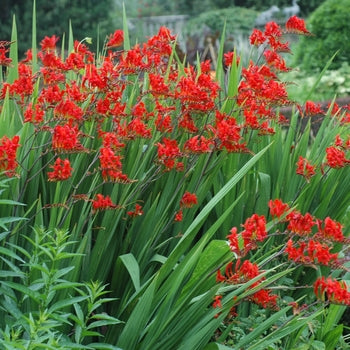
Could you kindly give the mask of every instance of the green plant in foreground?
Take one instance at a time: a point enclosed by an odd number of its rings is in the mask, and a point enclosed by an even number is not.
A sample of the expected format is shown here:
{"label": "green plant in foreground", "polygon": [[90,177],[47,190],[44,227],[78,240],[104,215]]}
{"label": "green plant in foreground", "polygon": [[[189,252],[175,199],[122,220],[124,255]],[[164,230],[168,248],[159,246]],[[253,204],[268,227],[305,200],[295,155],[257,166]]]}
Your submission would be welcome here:
{"label": "green plant in foreground", "polygon": [[[347,218],[350,197],[348,163],[347,111],[330,107],[315,140],[310,138],[310,121],[302,133],[298,113],[304,117],[323,112],[311,100],[297,108],[286,131],[281,125],[285,120],[278,112],[278,108],[291,104],[286,92],[286,85],[277,78],[279,71],[289,71],[278,52],[289,49],[282,31],[309,34],[302,20],[293,16],[283,29],[275,23],[269,23],[264,31],[254,30],[250,38],[251,44],[262,47],[263,55],[256,49],[256,60],[244,67],[234,52],[224,53],[222,40],[215,80],[211,75],[209,62],[198,62],[196,67],[183,65],[175,55],[176,38],[164,27],[144,44],[130,48],[126,25],[109,36],[102,54],[95,56],[84,42],[74,41],[70,32],[67,55],[64,40],[58,54],[58,36],[44,37],[37,55],[34,24],[32,51],[19,63],[16,54],[16,28],[14,24],[12,43],[2,42],[3,64],[7,66],[1,89],[0,140],[0,170],[13,179],[3,195],[27,206],[1,207],[1,216],[28,218],[8,228],[9,234],[3,236],[3,272],[10,279],[4,281],[1,292],[7,310],[19,310],[19,324],[12,313],[2,330],[4,340],[20,344],[31,338],[33,342],[63,342],[61,346],[134,349],[187,349],[224,348],[230,338],[235,340],[234,347],[252,349],[282,345],[293,349],[292,333],[298,341],[306,332],[304,328],[326,316],[324,297],[346,306],[348,293],[346,269],[346,232],[340,221]],[[271,199],[289,209],[277,220],[267,207]],[[338,342],[342,334],[332,325],[321,331],[317,340],[326,343],[328,332],[334,332]],[[249,329],[248,314],[265,315],[253,330]],[[104,298],[104,285],[110,290],[110,298]],[[336,286],[337,295],[330,295],[330,286]],[[6,56],[9,45],[12,66]],[[241,335],[229,335],[238,327]],[[338,322],[343,310],[337,309]],[[238,315],[232,319],[233,306]]]}
{"label": "green plant in foreground", "polygon": [[30,243],[31,249],[26,250],[13,244],[1,248],[2,258],[1,278],[0,286],[1,294],[0,305],[2,316],[0,323],[0,347],[4,349],[35,349],[39,347],[47,349],[95,349],[99,348],[106,349],[116,348],[103,343],[93,344],[92,339],[98,339],[103,337],[101,332],[105,326],[117,324],[121,322],[102,311],[101,307],[114,299],[104,297],[107,292],[102,284],[95,282],[83,283],[73,282],[66,278],[74,266],[63,268],[61,262],[71,259],[78,254],[68,252],[68,247],[75,243],[69,240],[69,235],[64,230],[47,231],[38,227],[33,233],[33,237],[25,237]]}

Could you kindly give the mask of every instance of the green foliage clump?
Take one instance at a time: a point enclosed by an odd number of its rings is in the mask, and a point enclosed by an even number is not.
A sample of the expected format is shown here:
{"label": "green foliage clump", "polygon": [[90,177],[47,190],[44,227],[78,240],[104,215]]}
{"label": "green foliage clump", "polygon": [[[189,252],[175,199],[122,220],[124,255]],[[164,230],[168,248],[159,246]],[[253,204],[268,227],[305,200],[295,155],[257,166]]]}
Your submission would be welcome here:
{"label": "green foliage clump", "polygon": [[27,242],[26,247],[9,243],[4,245],[3,234],[0,238],[1,244],[0,281],[0,308],[2,316],[0,320],[0,349],[35,349],[39,348],[54,349],[95,349],[99,348],[112,349],[108,344],[95,344],[90,342],[102,338],[101,330],[106,326],[120,324],[119,320],[101,311],[101,305],[114,299],[105,297],[106,291],[105,286],[98,282],[91,282],[77,283],[68,278],[74,270],[74,258],[80,254],[69,252],[69,247],[76,243],[69,240],[70,236],[67,231],[61,230],[48,231],[43,228],[35,228],[31,237],[24,237]]}
{"label": "green foliage clump", "polygon": [[330,68],[335,69],[339,68],[343,62],[348,62],[350,58],[350,47],[345,44],[349,41],[350,31],[350,23],[348,17],[348,11],[350,4],[350,0],[327,0],[318,8],[314,11],[309,20],[308,27],[315,37],[305,37],[300,40],[296,56],[296,61],[301,64],[302,68],[308,71],[317,70],[321,70],[326,64],[333,54],[339,51],[331,64]]}
{"label": "green foliage clump", "polygon": [[257,12],[253,10],[241,7],[232,7],[230,8],[210,11],[201,13],[200,15],[189,20],[186,26],[186,31],[191,33],[200,30],[205,26],[209,27],[213,32],[221,32],[224,27],[225,22],[226,24],[226,33],[234,33],[238,31],[241,33],[250,33],[250,32],[254,26],[255,20],[257,16]]}

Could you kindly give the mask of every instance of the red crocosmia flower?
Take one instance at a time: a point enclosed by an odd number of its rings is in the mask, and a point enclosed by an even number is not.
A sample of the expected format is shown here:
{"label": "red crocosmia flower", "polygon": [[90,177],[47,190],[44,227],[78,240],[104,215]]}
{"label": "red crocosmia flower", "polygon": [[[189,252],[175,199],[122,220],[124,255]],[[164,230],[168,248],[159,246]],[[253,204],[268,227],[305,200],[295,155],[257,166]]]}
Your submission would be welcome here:
{"label": "red crocosmia flower", "polygon": [[[76,40],[74,42],[74,53],[77,54],[75,57],[78,57],[78,55],[88,63],[93,63],[94,61],[94,53],[92,53],[86,45],[80,41]],[[107,61],[107,56],[106,59]]]}
{"label": "red crocosmia flower", "polygon": [[184,163],[182,162],[177,162],[175,166],[176,171],[179,172],[183,172],[184,170]]}
{"label": "red crocosmia flower", "polygon": [[217,271],[216,278],[216,282],[222,282],[226,281],[226,277],[223,275],[222,274],[219,268]]}
{"label": "red crocosmia flower", "polygon": [[270,200],[268,204],[270,210],[270,214],[272,217],[276,217],[279,218],[289,210],[289,208],[288,204],[284,203],[279,199],[274,199],[276,200]]}
{"label": "red crocosmia flower", "polygon": [[119,182],[128,182],[130,181],[126,175],[122,173],[122,169],[121,156],[115,154],[111,147],[102,147],[100,150],[100,155],[99,157],[100,161],[102,178],[106,181]]}
{"label": "red crocosmia flower", "polygon": [[155,123],[157,130],[163,132],[173,132],[172,119],[170,115],[163,115],[159,113],[156,118]]}
{"label": "red crocosmia flower", "polygon": [[212,305],[214,309],[215,308],[221,308],[222,306],[221,299],[222,301],[222,297],[221,295],[217,295],[214,297],[214,301]]}
{"label": "red crocosmia flower", "polygon": [[50,37],[46,36],[44,38],[40,43],[40,44],[42,51],[55,51],[57,42],[58,42],[59,38],[54,35]]}
{"label": "red crocosmia flower", "polygon": [[250,36],[250,44],[252,45],[259,46],[263,44],[266,40],[266,38],[264,34],[261,30],[254,28],[256,29],[253,29],[252,33]]}
{"label": "red crocosmia flower", "polygon": [[230,230],[230,234],[227,237],[230,249],[231,249],[231,251],[239,255],[240,255],[240,251],[238,238],[237,229],[238,228],[234,227]]}
{"label": "red crocosmia flower", "polygon": [[181,156],[182,155],[179,148],[176,140],[172,140],[167,138],[163,138],[162,143],[157,143],[156,145],[158,148],[158,159],[160,163],[164,164],[167,170],[168,170],[172,169],[175,165],[175,159]]}
{"label": "red crocosmia flower", "polygon": [[[256,277],[261,273],[257,265],[253,263],[246,259],[242,264],[238,259],[234,267],[232,262],[226,265],[225,274],[224,276],[219,269],[217,272],[216,281],[220,283],[225,282],[231,284],[245,283],[252,279]],[[272,294],[270,290],[260,289],[259,291],[253,294],[246,299],[257,304],[265,308],[278,309],[277,304],[277,300],[279,296]],[[263,276],[260,280],[252,284],[249,288],[253,288],[259,285],[259,283],[265,280]]]}
{"label": "red crocosmia flower", "polygon": [[103,134],[101,136],[103,140],[103,146],[109,148],[113,150],[118,151],[124,147],[125,147],[125,144],[120,142],[117,135],[115,133],[111,132],[103,132]]}
{"label": "red crocosmia flower", "polygon": [[241,143],[241,128],[234,117],[223,116],[220,112],[216,111],[216,123],[215,127],[211,127],[215,137],[217,137],[220,142],[220,148],[225,148],[229,152],[243,152],[246,148],[245,143]]}
{"label": "red crocosmia flower", "polygon": [[117,29],[114,33],[109,36],[108,41],[106,45],[108,48],[117,47],[122,45],[124,41],[124,34],[123,30]]}
{"label": "red crocosmia flower", "polygon": [[296,174],[303,176],[308,182],[310,178],[315,175],[315,166],[311,165],[307,159],[300,156],[298,162],[296,163],[297,165]]}
{"label": "red crocosmia flower", "polygon": [[73,127],[67,124],[62,126],[60,125],[55,126],[53,133],[52,146],[53,150],[60,152],[65,152],[63,151],[69,152],[78,151],[83,149],[82,145],[78,142],[79,131],[77,127]]}
{"label": "red crocosmia flower", "polygon": [[16,155],[17,149],[20,145],[19,144],[19,136],[15,135],[12,139],[10,139],[6,136],[2,137],[0,140],[0,173],[4,172],[6,176],[10,177],[15,175],[15,170],[18,164],[16,160]]}
{"label": "red crocosmia flower", "polygon": [[346,159],[345,152],[336,147],[332,146],[326,148],[326,153],[327,165],[332,168],[341,168],[347,165],[350,161]]}
{"label": "red crocosmia flower", "polygon": [[305,21],[302,19],[294,15],[288,19],[285,25],[287,32],[291,33],[307,35],[311,35],[311,34],[306,28]]}
{"label": "red crocosmia flower", "polygon": [[305,112],[304,112],[306,116],[323,115],[325,114],[323,110],[322,109],[321,104],[317,104],[311,101],[307,101],[304,108]]}
{"label": "red crocosmia flower", "polygon": [[62,100],[64,93],[57,84],[55,84],[43,88],[38,99],[42,104],[46,103],[51,106],[56,104]]}
{"label": "red crocosmia flower", "polygon": [[311,239],[308,242],[307,249],[307,253],[311,260],[312,261],[319,264],[327,266],[332,262],[336,262],[338,258],[338,254],[336,253],[330,253],[331,247],[326,244],[322,244]]}
{"label": "red crocosmia flower", "polygon": [[271,135],[275,134],[275,130],[274,128],[269,126],[269,121],[265,121],[259,125],[259,131],[258,135]]}
{"label": "red crocosmia flower", "polygon": [[135,204],[135,209],[132,211],[128,211],[127,214],[128,215],[132,217],[140,216],[144,214],[143,213],[142,206],[138,204]]}
{"label": "red crocosmia flower", "polygon": [[180,210],[176,212],[174,220],[176,222],[181,222],[183,219],[183,211],[181,208]]}
{"label": "red crocosmia flower", "polygon": [[151,138],[152,136],[152,132],[151,128],[147,128],[146,124],[142,121],[140,117],[135,117],[127,126],[128,131],[128,135],[131,139],[138,136],[144,138]]}
{"label": "red crocosmia flower", "polygon": [[184,150],[188,151],[192,153],[206,153],[211,152],[215,145],[213,140],[209,139],[207,139],[203,136],[196,135],[185,142],[184,146]]}
{"label": "red crocosmia flower", "polygon": [[61,158],[57,158],[54,164],[54,165],[50,167],[53,168],[53,172],[48,172],[47,176],[48,174],[49,181],[62,181],[66,180],[70,178],[72,174],[73,168],[71,167],[69,159],[66,159],[62,160]]}
{"label": "red crocosmia flower", "polygon": [[314,217],[311,214],[307,213],[303,215],[297,211],[293,211],[287,215],[285,220],[289,221],[289,223],[287,229],[299,235],[303,236],[311,234],[313,226],[316,224]]}
{"label": "red crocosmia flower", "polygon": [[38,55],[38,59],[39,57],[42,62],[43,68],[42,67],[41,71],[45,76],[45,73],[49,75],[50,74],[59,74],[60,70],[64,70],[64,64],[61,59],[62,58],[58,56],[53,52],[39,52]]}
{"label": "red crocosmia flower", "polygon": [[328,266],[334,265],[335,267],[338,263],[338,253],[331,253],[331,247],[326,244],[321,243],[311,239],[307,241],[301,241],[293,242],[291,238],[287,243],[285,251],[287,254],[289,259],[297,263],[304,264],[318,264]]}
{"label": "red crocosmia flower", "polygon": [[104,196],[101,194],[96,194],[95,198],[92,202],[93,211],[110,209],[114,209],[118,207],[118,206],[113,203],[109,195],[105,196]]}
{"label": "red crocosmia flower", "polygon": [[27,96],[31,96],[33,92],[34,88],[34,78],[32,74],[32,71],[30,66],[20,62],[18,65],[18,73],[19,77],[11,84],[3,83],[3,93],[9,88],[10,95],[17,95],[21,97],[21,102],[24,102],[24,98]]}
{"label": "red crocosmia flower", "polygon": [[[222,302],[221,304],[222,296],[220,295],[218,295],[214,297],[214,301],[212,305],[213,308],[222,308]],[[215,318],[219,317],[220,313],[218,313],[214,316]]]}
{"label": "red crocosmia flower", "polygon": [[54,114],[56,118],[72,120],[78,121],[82,120],[84,113],[81,107],[79,106],[71,100],[67,99],[64,99],[66,100],[62,100],[59,104],[58,103],[54,110]]}
{"label": "red crocosmia flower", "polygon": [[186,191],[182,197],[180,201],[180,207],[183,208],[190,208],[197,204],[197,197],[195,193],[191,193],[187,191]]}
{"label": "red crocosmia flower", "polygon": [[24,122],[30,122],[36,124],[43,122],[43,120],[45,113],[45,112],[42,105],[36,104],[34,108],[32,107],[32,103],[29,103],[25,111],[24,112]]}
{"label": "red crocosmia flower", "polygon": [[2,47],[0,47],[0,66],[4,66],[6,67],[10,66],[10,65],[12,61],[10,58],[6,57],[6,53],[10,50],[9,49]]}
{"label": "red crocosmia flower", "polygon": [[22,62],[27,63],[32,61],[32,49],[29,49],[24,53],[25,57],[22,61]]}
{"label": "red crocosmia flower", "polygon": [[241,234],[244,241],[244,246],[246,250],[255,249],[257,241],[261,242],[267,238],[266,223],[266,218],[262,215],[253,214],[250,218],[246,219],[245,223],[243,224],[244,230]]}
{"label": "red crocosmia flower", "polygon": [[198,132],[198,128],[196,126],[190,114],[189,113],[185,113],[182,117],[179,118],[178,124],[179,128],[182,128],[189,132],[194,133]]}
{"label": "red crocosmia flower", "polygon": [[343,234],[343,225],[340,223],[331,219],[330,217],[326,217],[323,221],[318,219],[317,222],[318,232],[323,239],[329,240],[337,242],[343,242],[345,238]]}
{"label": "red crocosmia flower", "polygon": [[288,256],[288,259],[294,261],[294,262],[305,263],[310,263],[310,260],[306,257],[304,256],[304,252],[306,248],[306,244],[305,242],[301,242],[298,247],[295,247],[292,239],[289,239],[286,245],[285,252]]}
{"label": "red crocosmia flower", "polygon": [[201,72],[206,74],[210,72],[211,68],[211,62],[210,60],[206,60],[200,63],[200,70]]}
{"label": "red crocosmia flower", "polygon": [[168,95],[169,93],[169,86],[165,83],[164,78],[164,77],[158,74],[149,74],[149,77],[151,90],[150,92],[154,95]]}
{"label": "red crocosmia flower", "polygon": [[335,138],[334,145],[338,147],[342,148],[343,146],[344,141],[343,140],[338,133]]}
{"label": "red crocosmia flower", "polygon": [[224,54],[224,65],[228,67],[232,66],[234,58],[236,58],[236,63],[235,61],[236,66],[238,66],[240,62],[240,58],[235,55],[237,54],[233,51],[232,51]]}
{"label": "red crocosmia flower", "polygon": [[268,22],[265,25],[264,35],[268,37],[272,36],[275,37],[281,37],[283,33],[282,30],[282,29],[276,22],[272,21]]}
{"label": "red crocosmia flower", "polygon": [[318,278],[314,284],[314,292],[317,297],[323,301],[327,300],[333,303],[350,306],[350,292],[345,282],[343,281],[338,281],[330,277],[326,278],[323,276]]}
{"label": "red crocosmia flower", "polygon": [[272,294],[271,290],[263,289],[262,289],[250,296],[248,299],[252,302],[266,309],[270,309],[277,310],[279,309],[277,303],[278,295],[274,294]]}
{"label": "red crocosmia flower", "polygon": [[264,56],[267,63],[270,67],[277,70],[277,71],[286,72],[287,72],[291,69],[286,66],[286,62],[285,61],[277,52],[269,50],[265,50],[264,52]]}

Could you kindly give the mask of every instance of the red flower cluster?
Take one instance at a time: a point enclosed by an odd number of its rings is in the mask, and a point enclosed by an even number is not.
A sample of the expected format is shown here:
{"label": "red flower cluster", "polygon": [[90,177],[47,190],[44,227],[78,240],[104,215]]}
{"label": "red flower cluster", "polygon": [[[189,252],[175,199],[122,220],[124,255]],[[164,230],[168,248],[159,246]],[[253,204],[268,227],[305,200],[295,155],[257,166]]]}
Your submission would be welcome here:
{"label": "red flower cluster", "polygon": [[255,249],[257,246],[257,242],[262,242],[267,238],[266,223],[266,219],[262,214],[261,216],[254,214],[249,218],[247,219],[243,225],[244,229],[241,233],[244,242],[245,250]]}
{"label": "red flower cluster", "polygon": [[195,193],[191,193],[187,191],[183,194],[183,195],[180,201],[180,208],[175,214],[174,222],[178,222],[183,220],[183,209],[186,208],[190,208],[197,204],[197,197]]}
{"label": "red flower cluster", "polygon": [[34,108],[33,109],[32,103],[29,103],[27,108],[24,113],[24,118],[25,116],[24,122],[29,122],[35,124],[39,124],[43,121],[45,112],[40,104],[36,104]]}
{"label": "red flower cluster", "polygon": [[114,209],[119,207],[113,203],[109,195],[105,196],[104,196],[101,194],[96,194],[95,198],[92,202],[92,207],[94,212],[98,210]]}
{"label": "red flower cluster", "polygon": [[11,65],[12,60],[5,55],[9,52],[9,48],[7,48],[11,43],[12,42],[4,41],[0,41],[0,66],[3,66],[7,67]]}
{"label": "red flower cluster", "polygon": [[182,197],[180,201],[180,208],[190,208],[197,204],[197,197],[195,193],[191,193],[187,191],[186,191]]}
{"label": "red flower cluster", "polygon": [[331,146],[326,148],[326,153],[327,165],[332,168],[341,168],[345,166],[350,163],[350,160],[346,159],[346,155],[344,151],[338,147],[334,146]]}
{"label": "red flower cluster", "polygon": [[304,114],[307,116],[324,115],[325,113],[322,109],[321,105],[320,103],[316,104],[315,102],[311,101],[307,101],[305,104],[304,110]]}
{"label": "red flower cluster", "polygon": [[83,149],[82,145],[78,142],[79,131],[77,127],[72,127],[68,124],[62,125],[64,126],[58,125],[56,126],[53,131],[52,145],[52,149],[58,152],[72,152]]}
{"label": "red flower cluster", "polygon": [[104,181],[119,182],[126,182],[129,180],[127,176],[122,173],[122,169],[121,156],[115,154],[113,150],[109,147],[102,147],[100,150],[100,156],[99,156],[101,168],[101,174]]}
{"label": "red flower cluster", "polygon": [[224,53],[224,62],[225,66],[229,67],[232,66],[234,59],[235,61],[236,66],[238,66],[240,62],[240,58],[241,57],[237,56],[236,52],[232,51],[230,52]]}
{"label": "red flower cluster", "polygon": [[[350,240],[344,236],[342,231],[343,227],[339,222],[335,221],[328,217],[323,220],[317,219],[307,212],[304,216],[296,210],[291,210],[288,205],[279,199],[269,200],[270,215],[286,225],[286,230],[281,235],[289,238],[282,253],[286,255],[289,260],[297,264],[301,264],[313,266],[320,265],[337,268],[341,268],[344,260],[339,258],[339,254],[333,251],[335,244],[347,244]],[[265,217],[255,214],[243,224],[244,230],[238,234],[236,227],[232,228],[229,235],[227,236],[230,249],[236,254],[236,257],[245,257],[251,249],[257,248],[259,243],[263,242],[267,237]],[[226,267],[224,276],[219,269],[217,272],[217,282],[223,282],[235,284],[239,283],[243,283],[259,275],[257,266],[246,259],[242,265],[239,259],[234,269],[232,262]],[[341,303],[349,303],[349,294],[344,293],[344,288],[334,284],[324,278],[315,283],[315,293],[319,296],[325,293],[330,301]],[[271,295],[269,291],[261,290],[259,292],[252,295],[249,300],[258,304],[264,307],[276,306],[277,296]],[[334,288],[334,293],[338,293],[336,297],[332,296],[332,288]]]}
{"label": "red flower cluster", "polygon": [[294,15],[288,19],[285,25],[287,32],[292,33],[307,35],[311,35],[311,34],[306,28],[305,21],[302,19]]}
{"label": "red flower cluster", "polygon": [[50,167],[53,168],[53,171],[47,173],[49,181],[62,181],[66,180],[70,178],[72,174],[73,168],[71,167],[69,159],[66,159],[62,160],[61,158],[57,158],[54,164],[54,165]]}
{"label": "red flower cluster", "polygon": [[15,174],[15,170],[18,164],[16,158],[16,153],[19,146],[19,136],[16,135],[11,139],[5,136],[0,139],[0,173],[4,172],[7,176],[12,176]]}
{"label": "red flower cluster", "polygon": [[132,211],[128,211],[127,214],[128,215],[132,217],[140,216],[144,214],[143,213],[142,206],[138,204],[135,204],[135,209]]}
{"label": "red flower cluster", "polygon": [[314,218],[311,214],[307,213],[303,215],[299,212],[295,210],[292,211],[286,216],[286,220],[288,223],[287,229],[293,233],[298,235],[301,236],[306,236],[312,233],[312,229],[315,224],[316,223]]}
{"label": "red flower cluster", "polygon": [[304,241],[300,240],[295,243],[290,238],[287,243],[285,251],[287,254],[289,259],[295,262],[307,265],[316,264],[330,266],[334,263],[336,263],[338,258],[338,253],[331,253],[330,250],[331,249],[328,245],[317,242],[311,239]]}
{"label": "red flower cluster", "polygon": [[[222,275],[221,271],[217,269],[217,273],[216,282],[223,282],[229,284],[238,284],[245,283],[251,280],[256,277],[258,277],[260,273],[258,265],[246,260],[242,264],[240,260],[237,260],[235,265],[233,268],[233,263],[231,262],[226,266],[224,275]],[[272,294],[270,290],[261,288],[246,299],[257,304],[265,308],[278,309],[277,303],[278,295]],[[249,287],[250,289],[259,286],[260,283],[266,279],[263,277],[255,282]]]}
{"label": "red flower cluster", "polygon": [[158,148],[158,159],[160,163],[164,164],[166,170],[169,170],[174,168],[177,162],[176,161],[177,158],[181,157],[182,153],[181,154],[180,149],[176,140],[172,140],[167,138],[163,138],[163,143],[157,143],[156,145]]}
{"label": "red flower cluster", "polygon": [[274,200],[270,200],[268,204],[270,210],[270,214],[272,217],[276,217],[279,218],[283,215],[288,212],[289,208],[289,205],[285,203],[283,203],[280,199],[276,199]]}
{"label": "red flower cluster", "polygon": [[[257,248],[257,243],[263,241],[267,238],[266,223],[266,218],[262,215],[253,214],[250,218],[246,219],[245,223],[241,226],[245,229],[239,234],[237,232],[237,228],[233,227],[230,232],[230,235],[227,236],[229,243],[230,249],[238,256],[245,256],[249,251]],[[239,240],[239,236],[241,236],[243,240],[243,247],[240,247]]]}
{"label": "red flower cluster", "polygon": [[109,36],[108,41],[106,45],[108,48],[117,47],[122,45],[124,41],[124,32],[121,30],[116,30],[114,33]]}
{"label": "red flower cluster", "polygon": [[309,181],[311,177],[315,175],[316,174],[315,170],[315,166],[310,164],[308,160],[307,159],[300,156],[298,161],[297,164],[296,174],[303,176],[307,181]]}
{"label": "red flower cluster", "polygon": [[345,238],[342,231],[343,227],[340,223],[333,220],[329,217],[326,217],[323,221],[318,219],[316,221],[317,226],[318,230],[318,234],[317,234],[321,239],[328,240],[336,242],[345,242]]}
{"label": "red flower cluster", "polygon": [[314,284],[314,291],[316,296],[320,299],[324,301],[328,300],[329,302],[344,305],[350,306],[350,291],[348,287],[344,281],[338,281],[331,278],[325,278],[323,275],[320,279],[319,277]]}

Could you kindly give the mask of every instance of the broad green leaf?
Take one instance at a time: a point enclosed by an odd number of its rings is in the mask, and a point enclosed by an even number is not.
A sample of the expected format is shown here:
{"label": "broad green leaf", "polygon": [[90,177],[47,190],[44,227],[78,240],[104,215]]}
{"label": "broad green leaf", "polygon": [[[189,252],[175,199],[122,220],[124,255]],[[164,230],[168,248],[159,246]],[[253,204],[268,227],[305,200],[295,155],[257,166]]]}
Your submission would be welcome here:
{"label": "broad green leaf", "polygon": [[343,328],[344,328],[343,324],[340,324],[330,331],[328,331],[322,339],[325,345],[325,348],[328,349],[335,349],[337,344],[339,341],[343,333]]}
{"label": "broad green leaf", "polygon": [[135,307],[130,317],[126,323],[124,328],[118,340],[117,345],[121,347],[121,348],[130,349],[130,350],[135,348],[151,316],[154,311],[152,308],[152,302],[154,298],[156,290],[155,287],[155,283],[151,283],[144,293]]}
{"label": "broad green leaf", "polygon": [[13,17],[13,21],[11,39],[12,44],[11,44],[9,57],[12,61],[11,65],[9,68],[7,80],[8,83],[13,83],[18,77],[18,39],[17,32],[16,19],[14,14]]}
{"label": "broad green leaf", "polygon": [[126,14],[125,5],[123,1],[123,23],[124,41],[124,49],[125,51],[130,50],[131,46],[130,45],[130,41],[128,27],[128,23]]}
{"label": "broad green leaf", "polygon": [[133,283],[136,292],[138,292],[140,288],[140,272],[138,263],[133,255],[134,254],[129,253],[129,254],[122,255],[118,257],[118,260],[116,265],[116,269],[118,272],[122,263],[127,270]]}

